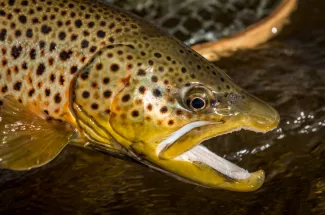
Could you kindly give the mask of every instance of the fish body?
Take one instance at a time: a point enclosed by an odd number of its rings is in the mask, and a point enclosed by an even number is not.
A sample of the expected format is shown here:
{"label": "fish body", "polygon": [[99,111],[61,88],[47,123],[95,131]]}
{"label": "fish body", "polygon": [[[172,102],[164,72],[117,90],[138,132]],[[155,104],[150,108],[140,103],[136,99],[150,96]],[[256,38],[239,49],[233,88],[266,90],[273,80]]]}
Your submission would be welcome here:
{"label": "fish body", "polygon": [[218,156],[199,144],[207,139],[244,128],[260,132],[265,132],[275,128],[279,121],[279,116],[273,108],[236,86],[228,76],[213,64],[168,34],[137,17],[112,6],[92,1],[82,0],[35,0],[31,1],[19,0],[0,0],[0,98],[2,106],[0,110],[0,167],[19,170],[24,170],[43,165],[56,157],[65,146],[73,141],[104,146],[109,150],[125,155],[153,168],[170,174],[181,179],[204,186],[242,191],[257,190],[262,184],[265,176],[262,171],[250,173]]}
{"label": "fish body", "polygon": [[[65,120],[65,115],[69,115],[69,101],[70,93],[69,89],[72,80],[76,73],[90,61],[96,52],[109,45],[116,44],[122,44],[126,42],[124,37],[132,37],[144,30],[140,27],[142,23],[131,19],[122,12],[115,8],[109,7],[90,1],[0,1],[0,20],[1,64],[1,77],[0,81],[1,91],[1,97],[11,95],[25,105],[31,105],[40,110],[39,114],[45,114],[53,118]],[[134,44],[133,39],[127,43]]]}

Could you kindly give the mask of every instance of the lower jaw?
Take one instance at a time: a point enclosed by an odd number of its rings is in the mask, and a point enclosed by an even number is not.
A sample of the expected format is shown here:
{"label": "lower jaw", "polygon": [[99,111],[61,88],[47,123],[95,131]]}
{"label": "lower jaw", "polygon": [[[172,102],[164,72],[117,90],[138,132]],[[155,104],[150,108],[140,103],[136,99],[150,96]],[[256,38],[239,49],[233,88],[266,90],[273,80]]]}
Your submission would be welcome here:
{"label": "lower jaw", "polygon": [[175,160],[185,161],[189,162],[200,163],[209,167],[213,169],[227,177],[231,179],[238,180],[243,180],[249,178],[251,175],[248,171],[232,163],[212,152],[208,149],[205,147],[201,145],[197,145],[190,150],[186,152],[175,158]]}
{"label": "lower jaw", "polygon": [[[241,168],[227,161],[229,164],[222,170],[217,170],[200,156],[203,155],[208,159],[210,155],[214,158],[213,152],[206,152],[207,149],[203,146],[197,145],[192,152],[191,150],[173,159],[164,160],[158,157],[154,148],[144,143],[136,143],[132,145],[132,150],[138,154],[145,155],[145,159],[138,160],[142,163],[150,167],[174,177],[182,181],[213,189],[223,189],[241,192],[249,192],[254,191],[261,187],[264,181],[264,172],[261,170],[253,173],[249,173]],[[218,171],[223,171],[227,174],[222,173]],[[222,165],[226,162],[222,161]]]}
{"label": "lower jaw", "polygon": [[[228,190],[243,192],[247,192],[254,191],[258,189],[263,185],[265,177],[264,171],[260,170],[252,173],[250,173],[246,170],[228,161],[212,152],[205,147],[201,145],[197,145],[190,150],[175,158],[175,160],[191,163],[204,171],[206,171],[208,176],[210,171],[210,177],[205,179],[205,187],[214,188],[220,188]],[[198,179],[200,179],[200,175],[198,175]],[[213,177],[213,175],[217,175],[217,177]]]}

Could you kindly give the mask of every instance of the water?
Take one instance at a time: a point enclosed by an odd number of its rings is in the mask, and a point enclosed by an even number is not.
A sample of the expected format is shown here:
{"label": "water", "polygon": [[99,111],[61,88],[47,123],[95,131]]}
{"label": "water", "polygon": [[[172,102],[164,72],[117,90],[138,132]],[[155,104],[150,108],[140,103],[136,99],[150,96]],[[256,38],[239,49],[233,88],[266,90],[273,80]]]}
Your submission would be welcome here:
{"label": "water", "polygon": [[154,23],[155,25],[165,29],[172,34],[189,45],[199,42],[208,41],[213,41],[223,37],[231,35],[243,29],[249,25],[255,23],[262,18],[267,16],[277,5],[281,1],[277,0],[204,0],[204,3],[197,0],[167,0],[163,1],[149,0],[101,0],[101,1],[113,3],[120,7],[122,7]]}
{"label": "water", "polygon": [[304,214],[325,214],[325,30],[324,1],[316,0],[302,0],[291,20],[291,25],[287,26],[280,36],[254,50],[241,51],[230,58],[223,59],[216,64],[222,68],[240,85],[272,105],[278,110],[281,116],[281,123],[278,129],[265,135],[244,131],[216,138],[205,144],[219,154],[251,171],[261,168],[265,170],[267,175],[266,181],[261,189],[253,193],[238,193],[226,191],[206,189],[181,182],[137,164],[112,158],[96,152],[70,146],[53,162],[44,167],[27,172],[0,171],[0,214],[202,214]]}

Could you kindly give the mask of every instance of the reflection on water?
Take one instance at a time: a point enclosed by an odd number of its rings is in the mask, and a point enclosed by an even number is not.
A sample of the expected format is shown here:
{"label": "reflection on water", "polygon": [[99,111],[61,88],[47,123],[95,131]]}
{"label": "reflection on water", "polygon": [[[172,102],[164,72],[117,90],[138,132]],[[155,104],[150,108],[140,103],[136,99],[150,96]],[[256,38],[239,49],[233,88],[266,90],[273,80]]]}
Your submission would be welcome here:
{"label": "reflection on water", "polygon": [[293,17],[291,25],[278,37],[254,51],[241,51],[234,56],[218,62],[238,84],[274,106],[279,110],[282,120],[279,128],[265,135],[244,131],[216,138],[205,144],[219,154],[251,171],[261,168],[266,171],[267,177],[264,186],[255,193],[237,193],[226,191],[206,189],[184,183],[136,164],[112,158],[102,154],[70,146],[56,160],[45,167],[27,172],[0,171],[0,214],[42,214],[46,213],[57,214],[192,214],[280,214],[325,214],[325,60],[325,16],[322,16],[325,10],[325,3],[317,0],[305,0],[300,2],[300,7]]}

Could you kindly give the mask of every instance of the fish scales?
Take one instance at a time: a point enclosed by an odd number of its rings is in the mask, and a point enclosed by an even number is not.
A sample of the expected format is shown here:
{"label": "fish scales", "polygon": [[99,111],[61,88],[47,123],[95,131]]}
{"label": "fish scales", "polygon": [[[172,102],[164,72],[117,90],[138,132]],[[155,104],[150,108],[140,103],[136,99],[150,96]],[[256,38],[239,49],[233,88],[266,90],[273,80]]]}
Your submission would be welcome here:
{"label": "fish scales", "polygon": [[95,53],[102,48],[111,44],[120,43],[120,35],[127,35],[133,37],[142,33],[141,23],[130,19],[129,15],[115,8],[102,6],[102,4],[91,1],[44,1],[40,0],[26,1],[20,0],[10,1],[0,0],[0,40],[1,44],[0,63],[1,76],[0,81],[0,98],[10,94],[24,104],[31,104],[38,107],[42,111],[52,117],[59,118],[66,113],[69,101],[69,88],[74,75],[84,66],[85,66]]}

